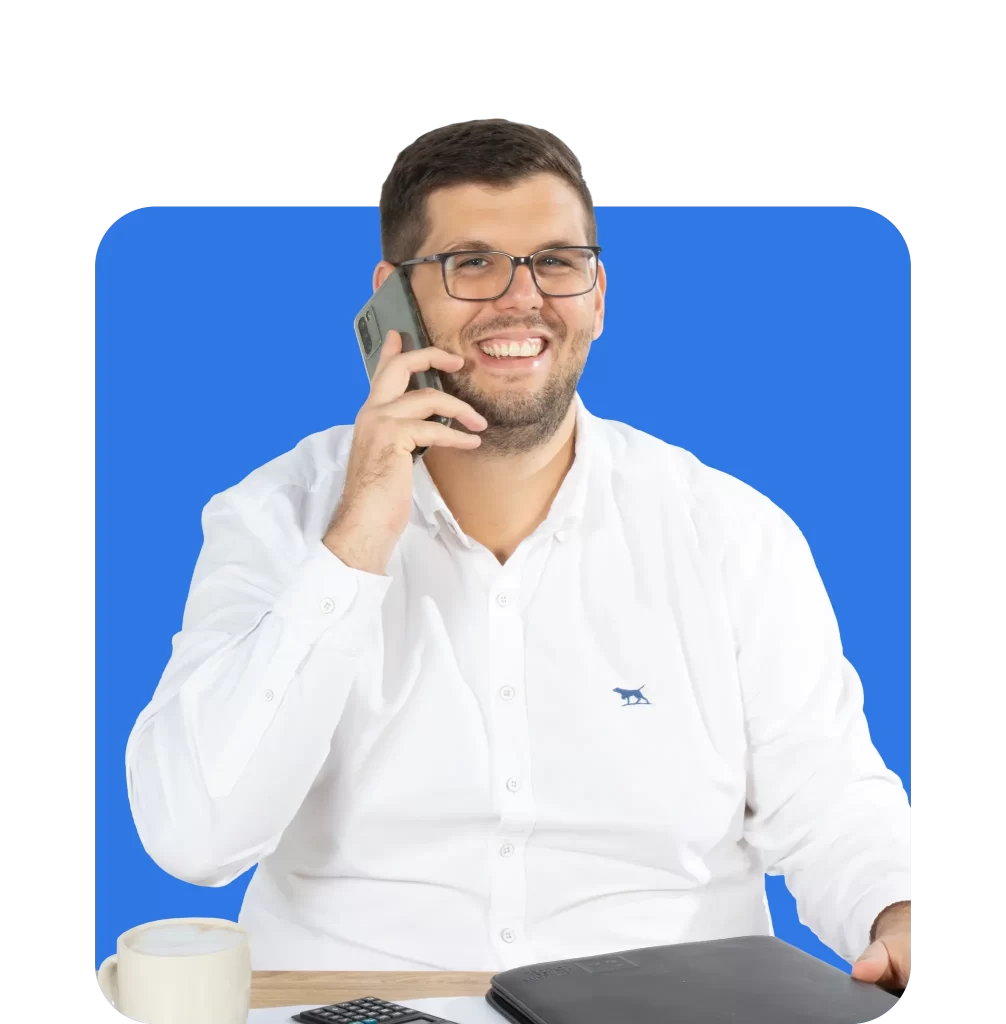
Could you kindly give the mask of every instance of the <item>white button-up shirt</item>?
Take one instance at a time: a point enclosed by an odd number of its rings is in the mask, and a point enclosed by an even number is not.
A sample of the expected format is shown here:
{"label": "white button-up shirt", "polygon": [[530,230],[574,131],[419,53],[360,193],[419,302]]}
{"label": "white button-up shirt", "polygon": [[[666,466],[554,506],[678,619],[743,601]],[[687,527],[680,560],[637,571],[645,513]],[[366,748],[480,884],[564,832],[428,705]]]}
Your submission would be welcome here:
{"label": "white button-up shirt", "polygon": [[763,873],[783,873],[805,923],[848,960],[864,950],[872,920],[886,905],[909,897],[909,808],[901,781],[885,767],[868,734],[859,679],[843,654],[834,614],[804,538],[783,511],[749,486],[640,431],[590,415],[577,395],[575,458],[545,520],[503,565],[459,528],[421,462],[415,468],[413,513],[384,576],[348,568],[320,541],[341,494],[353,428],[320,431],[210,500],[203,513],[204,541],[169,664],[128,739],[126,766],[130,805],[144,848],[168,873],[199,885],[223,886],[257,863],[238,920],[250,930],[255,969],[504,969],[522,964],[681,941],[771,932]]}

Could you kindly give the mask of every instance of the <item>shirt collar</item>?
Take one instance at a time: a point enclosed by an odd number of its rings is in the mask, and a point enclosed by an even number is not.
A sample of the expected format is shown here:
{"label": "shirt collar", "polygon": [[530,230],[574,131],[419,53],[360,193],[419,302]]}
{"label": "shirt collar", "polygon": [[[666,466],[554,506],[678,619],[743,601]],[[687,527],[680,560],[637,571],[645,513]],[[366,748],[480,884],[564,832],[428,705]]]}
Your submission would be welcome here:
{"label": "shirt collar", "polygon": [[[582,519],[588,488],[588,480],[591,461],[596,457],[597,439],[592,416],[586,408],[579,394],[574,393],[576,415],[573,462],[556,495],[542,528],[555,533],[572,529]],[[433,536],[445,522],[463,539],[464,535],[442,498],[424,463],[421,459],[415,466],[413,491],[414,509],[420,520]]]}

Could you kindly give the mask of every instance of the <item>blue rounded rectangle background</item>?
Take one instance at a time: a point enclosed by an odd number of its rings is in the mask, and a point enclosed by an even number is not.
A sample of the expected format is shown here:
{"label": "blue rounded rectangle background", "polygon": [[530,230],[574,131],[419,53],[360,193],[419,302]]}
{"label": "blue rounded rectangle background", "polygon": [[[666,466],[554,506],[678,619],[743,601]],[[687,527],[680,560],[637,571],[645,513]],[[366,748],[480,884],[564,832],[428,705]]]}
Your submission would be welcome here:
{"label": "blue rounded rectangle background", "polygon": [[[223,888],[196,887],[168,876],[145,854],[132,823],[125,786],[124,751],[128,734],[168,661],[201,542],[200,513],[207,500],[313,432],[353,420],[369,389],[351,322],[370,294],[373,268],[381,256],[377,208],[145,208],[114,223],[99,244],[96,268],[96,967],[125,929],[144,921],[181,915],[236,918],[251,871]],[[847,656],[861,675],[872,738],[886,762],[909,787],[910,263],[906,242],[886,218],[862,208],[599,208],[596,213],[608,282],[605,331],[592,347],[579,391],[591,412],[650,432],[756,487],[784,509],[806,535],[837,615]],[[800,923],[781,878],[771,877],[766,886],[776,935],[831,963],[849,967]]]}

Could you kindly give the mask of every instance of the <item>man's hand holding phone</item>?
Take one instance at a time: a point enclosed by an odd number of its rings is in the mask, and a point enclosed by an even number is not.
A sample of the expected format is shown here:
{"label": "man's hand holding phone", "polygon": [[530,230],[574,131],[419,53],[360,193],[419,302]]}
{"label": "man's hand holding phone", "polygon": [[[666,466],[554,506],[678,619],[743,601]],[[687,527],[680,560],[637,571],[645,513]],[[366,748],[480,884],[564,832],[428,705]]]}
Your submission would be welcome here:
{"label": "man's hand holding phone", "polygon": [[371,384],[370,395],[357,414],[343,494],[323,541],[348,566],[377,574],[384,574],[392,553],[409,520],[413,482],[413,450],[418,447],[477,448],[481,440],[477,433],[467,433],[426,419],[436,414],[458,421],[474,432],[486,429],[487,421],[464,401],[435,389],[407,390],[412,374],[430,369],[456,373],[464,364],[463,357],[430,345],[402,353],[400,333],[392,330],[387,334]]}

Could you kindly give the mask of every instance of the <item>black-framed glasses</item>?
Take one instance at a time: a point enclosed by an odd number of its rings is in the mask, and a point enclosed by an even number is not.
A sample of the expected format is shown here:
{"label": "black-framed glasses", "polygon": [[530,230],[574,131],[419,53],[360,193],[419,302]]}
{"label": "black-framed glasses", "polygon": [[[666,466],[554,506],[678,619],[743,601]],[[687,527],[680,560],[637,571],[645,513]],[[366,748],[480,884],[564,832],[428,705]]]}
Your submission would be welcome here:
{"label": "black-framed glasses", "polygon": [[402,261],[395,266],[404,267],[436,262],[440,263],[445,287],[451,297],[467,301],[487,301],[499,298],[506,293],[512,282],[516,266],[528,265],[537,289],[547,297],[572,297],[590,292],[596,285],[598,273],[598,256],[602,248],[595,246],[562,246],[544,249],[527,256],[518,257],[502,252],[489,250],[455,251]]}

